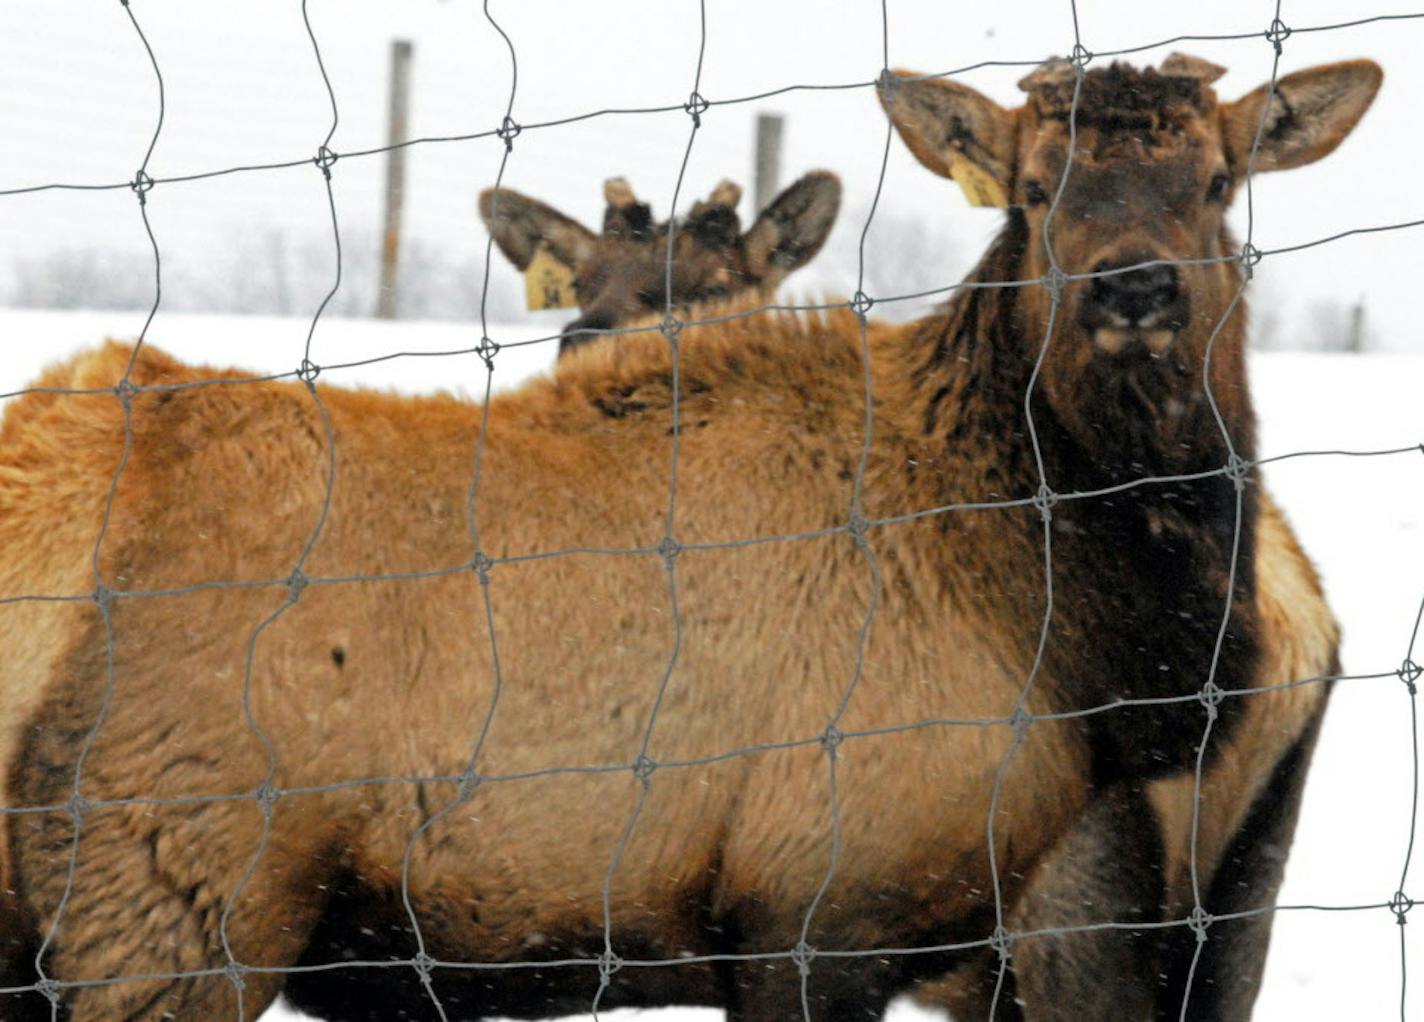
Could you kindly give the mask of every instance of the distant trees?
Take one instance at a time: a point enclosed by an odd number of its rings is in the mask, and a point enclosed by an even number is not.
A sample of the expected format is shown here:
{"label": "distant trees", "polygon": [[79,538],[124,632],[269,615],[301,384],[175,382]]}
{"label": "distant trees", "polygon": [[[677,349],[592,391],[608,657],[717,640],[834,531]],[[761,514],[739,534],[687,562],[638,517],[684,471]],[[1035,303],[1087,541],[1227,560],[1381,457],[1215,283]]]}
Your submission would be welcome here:
{"label": "distant trees", "polygon": [[[330,236],[293,236],[279,227],[235,232],[227,251],[193,259],[191,249],[162,249],[165,310],[305,316],[313,313],[335,280],[335,252]],[[153,301],[153,260],[149,250],[59,249],[14,260],[0,280],[0,304],[31,308],[146,309]],[[967,272],[962,245],[922,217],[883,208],[877,211],[866,245],[864,291],[878,299],[937,290],[927,298],[876,304],[874,316],[899,320],[914,318],[949,296],[947,289]],[[484,275],[484,237],[458,249],[416,237],[404,239],[401,250],[399,318],[464,321],[478,318]],[[1256,350],[1367,351],[1375,347],[1363,296],[1352,303],[1335,298],[1317,299],[1298,314],[1265,279],[1254,284],[1250,297],[1252,344]],[[869,209],[846,209],[822,254],[785,287],[789,300],[847,299],[856,289],[861,232]],[[379,272],[379,249],[374,231],[342,230],[342,285],[327,308],[333,315],[363,317],[372,313]],[[497,251],[490,272],[487,314],[491,322],[518,321],[526,316],[522,282]]]}
{"label": "distant trees", "polygon": [[[329,236],[295,238],[279,228],[234,233],[228,250],[198,263],[187,249],[161,248],[163,279],[163,309],[245,314],[302,315],[313,313],[335,281],[335,248]],[[0,275],[0,303],[18,307],[69,309],[146,309],[154,299],[153,255],[148,250],[57,249],[41,255],[17,258],[8,268],[9,283]],[[406,319],[469,320],[478,315],[483,277],[483,246],[461,254],[420,239],[408,239],[402,246],[400,315]],[[371,311],[379,270],[375,234],[343,230],[340,287],[327,308],[330,313],[343,316],[368,316]],[[491,275],[488,313],[492,320],[507,321],[523,317],[523,291],[501,264]]]}

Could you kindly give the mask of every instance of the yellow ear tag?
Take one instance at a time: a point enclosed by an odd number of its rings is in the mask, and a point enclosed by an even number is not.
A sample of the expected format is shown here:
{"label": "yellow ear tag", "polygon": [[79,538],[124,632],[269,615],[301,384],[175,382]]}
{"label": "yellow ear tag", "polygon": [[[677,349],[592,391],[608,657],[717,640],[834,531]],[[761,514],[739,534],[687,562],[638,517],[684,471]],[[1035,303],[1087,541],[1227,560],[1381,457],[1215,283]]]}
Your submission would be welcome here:
{"label": "yellow ear tag", "polygon": [[1008,197],[1004,188],[990,173],[963,155],[956,155],[951,165],[950,175],[960,186],[970,204],[976,207],[1008,207]]}
{"label": "yellow ear tag", "polygon": [[526,287],[526,305],[529,310],[539,310],[574,307],[578,304],[574,287],[574,270],[555,256],[546,244],[540,243],[524,274]]}

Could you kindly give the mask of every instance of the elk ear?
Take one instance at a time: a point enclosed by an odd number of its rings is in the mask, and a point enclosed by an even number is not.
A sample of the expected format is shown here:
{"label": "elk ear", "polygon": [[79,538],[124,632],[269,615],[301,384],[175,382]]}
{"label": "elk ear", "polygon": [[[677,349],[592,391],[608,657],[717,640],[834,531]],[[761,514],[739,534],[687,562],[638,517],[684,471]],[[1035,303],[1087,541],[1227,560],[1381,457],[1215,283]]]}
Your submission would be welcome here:
{"label": "elk ear", "polygon": [[1260,140],[1251,168],[1253,172],[1281,170],[1308,164],[1330,154],[1350,133],[1370,105],[1383,79],[1382,69],[1371,60],[1359,60],[1319,66],[1285,76],[1277,81],[1273,92],[1267,84],[1223,108],[1223,133],[1228,157],[1234,171],[1244,175],[1258,131]]}
{"label": "elk ear", "polygon": [[921,163],[940,176],[953,177],[966,187],[976,169],[988,177],[1001,198],[1011,193],[1015,158],[1016,116],[975,90],[954,81],[924,77],[899,69],[877,86],[878,97],[902,139]]}
{"label": "elk ear", "polygon": [[585,227],[543,203],[506,188],[487,189],[480,194],[478,204],[481,217],[502,252],[521,271],[527,269],[540,242],[545,242],[556,259],[575,269],[590,255],[597,237]]}
{"label": "elk ear", "polygon": [[772,285],[808,262],[819,252],[833,225],[839,211],[841,188],[838,176],[826,171],[814,171],[805,175],[778,195],[759,216],[743,237],[749,273]]}

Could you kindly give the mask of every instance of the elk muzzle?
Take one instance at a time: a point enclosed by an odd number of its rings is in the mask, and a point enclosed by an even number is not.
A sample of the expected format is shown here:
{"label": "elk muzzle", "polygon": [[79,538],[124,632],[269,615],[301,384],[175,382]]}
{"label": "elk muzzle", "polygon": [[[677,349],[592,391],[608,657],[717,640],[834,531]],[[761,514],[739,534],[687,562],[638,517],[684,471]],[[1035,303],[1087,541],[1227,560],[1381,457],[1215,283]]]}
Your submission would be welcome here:
{"label": "elk muzzle", "polygon": [[1079,304],[1079,323],[1091,332],[1094,344],[1102,352],[1112,355],[1143,351],[1152,356],[1160,355],[1168,349],[1188,320],[1188,301],[1176,266],[1156,261],[1161,256],[1145,253],[1137,253],[1114,262],[1102,261],[1093,269],[1095,274]]}

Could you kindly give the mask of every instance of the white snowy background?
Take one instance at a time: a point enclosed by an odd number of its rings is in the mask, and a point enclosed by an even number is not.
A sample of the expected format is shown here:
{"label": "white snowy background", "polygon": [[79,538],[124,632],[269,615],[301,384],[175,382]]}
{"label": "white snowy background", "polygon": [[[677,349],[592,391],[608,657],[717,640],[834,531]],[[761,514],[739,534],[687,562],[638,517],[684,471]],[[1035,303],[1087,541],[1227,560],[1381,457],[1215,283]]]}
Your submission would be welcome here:
{"label": "white snowy background", "polygon": [[[1419,278],[1424,228],[1358,236],[1263,261],[1252,289],[1261,351],[1251,361],[1264,456],[1320,449],[1372,450],[1424,442]],[[164,262],[164,299],[147,339],[187,359],[271,371],[294,369],[334,267],[324,185],[311,165],[157,186],[148,206]],[[133,0],[164,75],[168,113],[148,171],[156,178],[311,156],[331,121],[297,0],[183,4],[175,0]],[[150,64],[119,2],[4,0],[0,53],[0,190],[56,182],[103,184],[131,180],[153,133],[157,94]],[[313,339],[318,364],[473,346],[485,241],[473,196],[493,181],[504,146],[494,139],[413,146],[408,182],[402,302],[427,319],[382,323],[356,318],[371,311],[382,158],[344,158],[333,170],[347,281]],[[0,195],[0,394],[23,387],[47,363],[108,336],[134,337],[152,297],[152,259],[132,193],[118,189]],[[1403,660],[1424,587],[1424,454],[1371,458],[1307,457],[1270,464],[1264,474],[1319,566],[1344,629],[1346,673],[1390,672]],[[1397,679],[1339,684],[1311,776],[1281,904],[1330,907],[1386,902],[1397,888],[1409,837],[1413,770],[1408,697]],[[1387,69],[1380,100],[1342,150],[1318,166],[1261,179],[1255,191],[1254,243],[1267,250],[1359,228],[1419,219],[1417,103],[1424,90],[1424,19],[1290,35],[1281,69],[1368,55]],[[463,134],[497,127],[509,94],[509,52],[474,3],[355,4],[313,0],[309,9],[342,116],[332,147],[341,153],[383,145],[387,50],[396,36],[415,41],[412,136]],[[700,30],[696,2],[493,3],[520,59],[514,119],[527,124],[601,109],[681,104],[690,92]],[[821,260],[791,281],[791,298],[854,291],[857,239],[879,174],[886,129],[870,90],[802,91],[707,112],[688,166],[684,205],[729,176],[749,184],[753,115],[772,110],[788,117],[783,180],[820,166],[840,172],[847,192],[841,220]],[[792,85],[867,82],[882,68],[880,5],[709,0],[702,95],[718,100]],[[1257,1019],[1399,1018],[1401,933],[1389,911],[1331,912],[1305,907],[1279,913]],[[597,224],[603,178],[621,173],[664,214],[690,128],[684,112],[607,115],[568,126],[527,130],[516,141],[504,182]],[[866,247],[866,292],[889,295],[957,281],[993,231],[996,214],[968,209],[954,187],[925,173],[896,141],[890,148],[883,198]],[[890,65],[937,72],[986,60],[1032,60],[1070,49],[1074,32],[1068,0],[972,5],[897,0],[888,5]],[[1099,52],[1181,35],[1264,31],[1275,2],[1162,4],[1082,0],[1077,5],[1084,46]],[[480,391],[485,370],[469,357],[407,358],[323,375],[322,384]],[[1179,42],[1136,57],[1152,62],[1179,48],[1231,67],[1218,90],[1233,97],[1268,79],[1273,52],[1261,39]],[[501,342],[552,333],[566,313],[521,314],[517,276],[494,254],[490,335]],[[1359,3],[1285,2],[1281,17],[1297,29],[1396,11]],[[548,367],[552,345],[501,351],[495,380],[502,387]],[[1337,343],[1348,307],[1364,302],[1367,355],[1319,354]],[[1009,104],[1022,68],[982,68],[964,79]],[[1406,926],[1411,973],[1424,976],[1424,945]],[[896,1022],[917,1018],[914,1007],[896,1005]]]}

